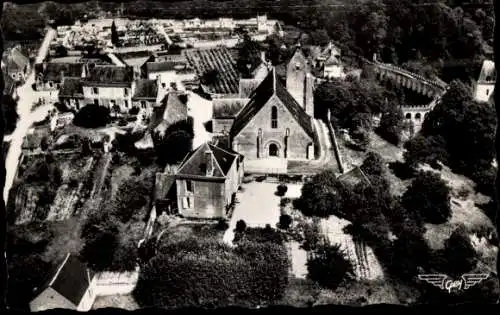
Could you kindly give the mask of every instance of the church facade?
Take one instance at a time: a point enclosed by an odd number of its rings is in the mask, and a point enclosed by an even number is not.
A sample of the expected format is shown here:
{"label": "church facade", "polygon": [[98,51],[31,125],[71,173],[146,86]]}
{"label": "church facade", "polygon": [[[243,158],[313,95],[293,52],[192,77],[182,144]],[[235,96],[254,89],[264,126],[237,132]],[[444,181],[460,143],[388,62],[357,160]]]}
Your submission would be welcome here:
{"label": "church facade", "polygon": [[274,67],[270,70],[266,77],[252,94],[250,101],[240,110],[231,127],[230,134],[233,150],[245,156],[246,160],[254,160],[274,158],[303,160],[316,158],[314,150],[316,138],[313,125],[312,88],[308,83],[312,83],[307,74],[301,72],[307,70],[303,67],[295,67],[299,62],[294,62],[292,57],[291,65],[295,71],[292,76],[287,78],[287,85],[293,82],[292,91],[289,91],[277,76]]}

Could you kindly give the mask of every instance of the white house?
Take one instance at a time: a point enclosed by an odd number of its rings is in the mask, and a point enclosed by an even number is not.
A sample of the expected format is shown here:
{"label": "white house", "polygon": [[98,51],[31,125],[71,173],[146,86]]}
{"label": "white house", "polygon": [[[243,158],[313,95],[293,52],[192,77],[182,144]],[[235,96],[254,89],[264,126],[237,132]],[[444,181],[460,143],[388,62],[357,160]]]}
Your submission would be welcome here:
{"label": "white house", "polygon": [[68,309],[80,311],[86,311],[90,310],[96,297],[94,287],[94,276],[86,266],[74,256],[68,254],[49,283],[46,285],[30,303],[30,311],[35,312],[58,308]]}
{"label": "white house", "polygon": [[490,60],[484,60],[482,68],[479,77],[475,85],[473,98],[477,101],[480,102],[489,102],[494,90],[496,79],[496,74],[495,63]]}
{"label": "white house", "polygon": [[132,97],[135,91],[135,85],[133,71],[132,67],[103,66],[99,65],[92,66],[88,65],[86,67],[88,73],[82,83],[82,87],[85,105],[92,104],[109,107],[112,111],[128,112],[132,107]]}

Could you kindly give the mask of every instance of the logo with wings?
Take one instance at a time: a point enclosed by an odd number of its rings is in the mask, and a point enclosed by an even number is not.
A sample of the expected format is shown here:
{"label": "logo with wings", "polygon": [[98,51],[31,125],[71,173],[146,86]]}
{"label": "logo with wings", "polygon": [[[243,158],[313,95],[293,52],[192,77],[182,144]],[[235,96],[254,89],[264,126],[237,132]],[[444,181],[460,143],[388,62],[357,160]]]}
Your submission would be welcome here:
{"label": "logo with wings", "polygon": [[456,280],[451,279],[450,277],[444,274],[425,274],[417,276],[419,279],[427,282],[441,289],[446,290],[450,293],[453,289],[460,290],[466,290],[486,279],[489,277],[487,274],[464,274],[460,279]]}

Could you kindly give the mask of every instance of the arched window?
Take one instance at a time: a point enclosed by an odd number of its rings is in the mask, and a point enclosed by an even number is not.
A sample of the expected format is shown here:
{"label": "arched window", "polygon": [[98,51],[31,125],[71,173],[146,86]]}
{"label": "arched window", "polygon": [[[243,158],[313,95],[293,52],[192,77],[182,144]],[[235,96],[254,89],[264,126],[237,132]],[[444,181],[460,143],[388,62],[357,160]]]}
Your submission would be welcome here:
{"label": "arched window", "polygon": [[486,89],[486,94],[488,97],[489,93],[489,89]]}
{"label": "arched window", "polygon": [[278,128],[278,120],[277,107],[275,106],[273,106],[271,110],[271,128],[275,129]]}
{"label": "arched window", "polygon": [[418,113],[415,115],[415,119],[420,120],[421,119],[421,115],[422,114]]}
{"label": "arched window", "polygon": [[411,113],[407,113],[405,117],[407,118],[405,119],[411,119]]}

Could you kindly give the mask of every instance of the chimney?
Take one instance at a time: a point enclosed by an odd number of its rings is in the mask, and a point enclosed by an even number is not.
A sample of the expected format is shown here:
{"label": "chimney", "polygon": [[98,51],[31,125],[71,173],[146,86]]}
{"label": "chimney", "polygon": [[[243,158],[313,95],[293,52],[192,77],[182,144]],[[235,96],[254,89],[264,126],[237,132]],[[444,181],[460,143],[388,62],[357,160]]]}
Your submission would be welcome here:
{"label": "chimney", "polygon": [[156,80],[158,88],[159,91],[162,87],[161,84],[161,76],[159,75],[157,75]]}
{"label": "chimney", "polygon": [[206,170],[206,176],[213,176],[214,168],[213,154],[212,151],[208,150],[204,153],[205,158]]}
{"label": "chimney", "polygon": [[64,77],[65,78],[64,74],[64,70],[61,70],[60,73],[60,79],[61,85],[64,81]]}
{"label": "chimney", "polygon": [[42,66],[43,72],[45,72],[47,68],[47,62],[45,61],[43,61]]}

